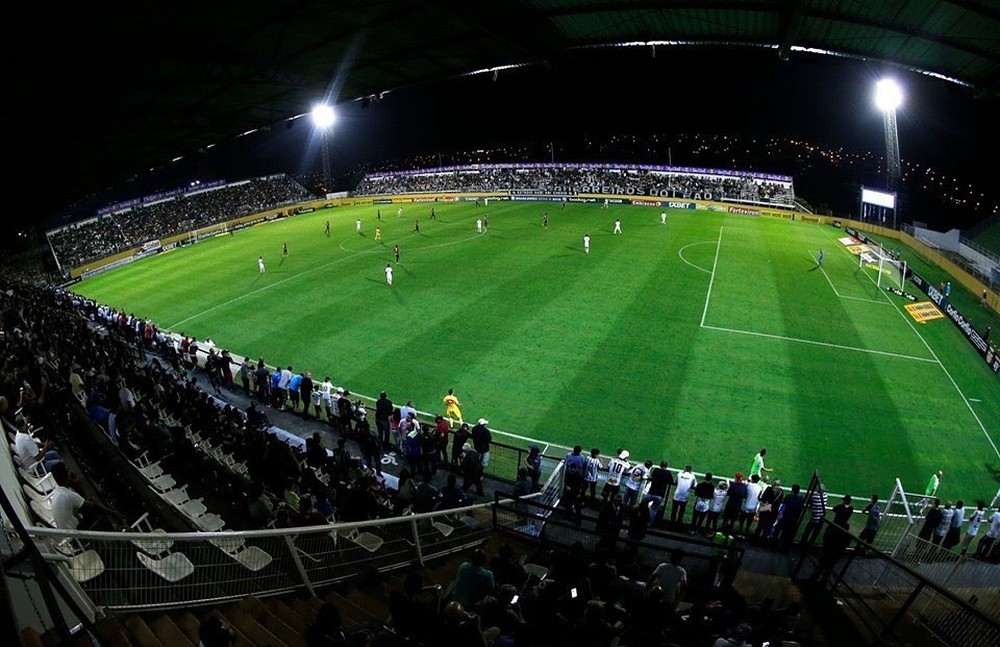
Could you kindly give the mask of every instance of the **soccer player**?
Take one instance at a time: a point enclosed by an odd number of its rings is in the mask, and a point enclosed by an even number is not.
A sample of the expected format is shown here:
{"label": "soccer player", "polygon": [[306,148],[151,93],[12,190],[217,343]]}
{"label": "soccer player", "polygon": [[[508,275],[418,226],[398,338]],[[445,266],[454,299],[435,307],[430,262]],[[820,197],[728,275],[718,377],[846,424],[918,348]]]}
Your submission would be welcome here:
{"label": "soccer player", "polygon": [[548,215],[546,211],[543,215],[542,224],[543,228],[547,229],[548,223]]}
{"label": "soccer player", "polygon": [[489,225],[488,218],[488,214],[484,214],[483,219],[483,227],[484,231],[488,229]]}
{"label": "soccer player", "polygon": [[325,224],[325,234],[328,238],[330,235],[330,223],[328,219]]}
{"label": "soccer player", "polygon": [[419,220],[415,218],[414,225],[414,230],[415,234],[420,232],[419,224]]}
{"label": "soccer player", "polygon": [[393,272],[391,264],[387,264],[385,270],[384,269],[387,285],[391,287],[393,282]]}
{"label": "soccer player", "polygon": [[381,221],[381,214],[380,209],[377,209],[377,220],[380,221]]}
{"label": "soccer player", "polygon": [[477,219],[476,222],[477,233],[479,233],[479,234],[483,233],[483,223],[482,219]]}
{"label": "soccer player", "polygon": [[374,235],[374,240],[379,241],[381,240],[381,232],[379,227],[376,227]]}
{"label": "soccer player", "polygon": [[608,209],[609,207],[609,201],[606,197],[604,200],[603,207],[604,209]]}
{"label": "soccer player", "polygon": [[616,219],[615,221],[613,233],[616,234],[620,234],[622,233],[621,228],[621,223],[620,219]]}
{"label": "soccer player", "polygon": [[262,273],[261,274],[265,273],[265,264],[263,259],[262,256],[258,256],[258,261],[259,273]]}
{"label": "soccer player", "polygon": [[398,209],[397,214],[397,218],[401,217],[403,210],[402,206],[401,205]]}
{"label": "soccer player", "polygon": [[823,266],[824,258],[825,260],[825,255],[824,250],[820,249],[817,259],[817,265],[821,267]]}
{"label": "soccer player", "polygon": [[454,394],[453,389],[449,388],[445,397],[444,395],[443,402],[447,408],[445,414],[449,421],[449,429],[453,420],[457,420],[460,424],[464,422],[462,416],[460,408],[461,405],[458,399]]}
{"label": "soccer player", "polygon": [[400,254],[400,249],[398,244],[394,244],[394,250],[395,262],[397,263],[399,262]]}
{"label": "soccer player", "polygon": [[360,218],[359,218],[357,219],[356,220],[356,232],[360,234],[362,230],[362,223]]}
{"label": "soccer player", "polygon": [[436,219],[435,207],[432,207],[430,215],[430,219]]}
{"label": "soccer player", "polygon": [[288,253],[288,246],[286,241],[284,244],[283,242],[283,249],[282,251],[283,257],[287,257]]}
{"label": "soccer player", "polygon": [[590,248],[590,242],[591,240],[589,234],[585,234],[583,238],[583,240],[584,250],[586,254],[589,254]]}
{"label": "soccer player", "polygon": [[660,216],[661,222],[661,224],[665,225],[666,223],[667,215],[665,211],[662,211]]}

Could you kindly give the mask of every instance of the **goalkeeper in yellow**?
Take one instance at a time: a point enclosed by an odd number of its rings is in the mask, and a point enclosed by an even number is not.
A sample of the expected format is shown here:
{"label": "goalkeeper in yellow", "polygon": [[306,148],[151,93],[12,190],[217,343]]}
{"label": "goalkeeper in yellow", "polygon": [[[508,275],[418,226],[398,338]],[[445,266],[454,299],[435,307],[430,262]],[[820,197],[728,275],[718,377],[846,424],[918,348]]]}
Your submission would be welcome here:
{"label": "goalkeeper in yellow", "polygon": [[461,424],[463,420],[460,408],[461,405],[458,399],[454,394],[453,389],[449,389],[447,395],[443,397],[443,402],[446,408],[445,414],[449,421],[449,428],[452,422],[456,420]]}

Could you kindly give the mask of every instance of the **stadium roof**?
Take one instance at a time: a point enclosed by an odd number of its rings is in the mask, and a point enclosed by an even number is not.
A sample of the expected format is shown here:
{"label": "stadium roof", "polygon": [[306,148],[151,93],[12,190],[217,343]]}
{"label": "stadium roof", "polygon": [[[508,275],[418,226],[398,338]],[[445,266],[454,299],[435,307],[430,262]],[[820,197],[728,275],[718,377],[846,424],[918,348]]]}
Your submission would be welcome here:
{"label": "stadium roof", "polygon": [[304,112],[327,92],[340,101],[376,97],[386,91],[503,66],[553,63],[574,50],[612,46],[735,45],[774,49],[775,56],[795,58],[800,51],[815,51],[887,63],[971,86],[978,94],[995,95],[1000,89],[1000,6],[993,0],[655,0],[461,0],[335,1],[302,0],[293,2],[72,3],[64,6],[24,5],[10,22],[4,41],[6,68],[13,77],[5,109],[24,175],[47,178],[42,198],[56,207],[251,130],[269,126]]}

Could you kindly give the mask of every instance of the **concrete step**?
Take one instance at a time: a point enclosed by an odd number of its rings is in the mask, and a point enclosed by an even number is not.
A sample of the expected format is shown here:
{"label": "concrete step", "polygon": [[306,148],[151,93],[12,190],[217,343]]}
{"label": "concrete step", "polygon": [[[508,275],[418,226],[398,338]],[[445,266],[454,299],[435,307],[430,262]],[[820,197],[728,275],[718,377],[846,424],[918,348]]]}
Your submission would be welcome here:
{"label": "concrete step", "polygon": [[254,618],[279,639],[289,647],[307,647],[301,632],[289,626],[269,609],[260,599],[250,595],[237,605]]}
{"label": "concrete step", "polygon": [[197,647],[197,643],[192,643],[182,630],[178,626],[170,616],[165,615],[161,615],[148,622],[149,627],[161,642],[168,647]]}
{"label": "concrete step", "polygon": [[104,647],[134,647],[127,631],[122,625],[117,617],[113,616],[108,616],[95,623],[94,632],[97,638]]}
{"label": "concrete step", "polygon": [[137,615],[132,615],[124,618],[124,625],[131,635],[133,644],[137,647],[167,647],[164,643],[160,641],[142,618]]}

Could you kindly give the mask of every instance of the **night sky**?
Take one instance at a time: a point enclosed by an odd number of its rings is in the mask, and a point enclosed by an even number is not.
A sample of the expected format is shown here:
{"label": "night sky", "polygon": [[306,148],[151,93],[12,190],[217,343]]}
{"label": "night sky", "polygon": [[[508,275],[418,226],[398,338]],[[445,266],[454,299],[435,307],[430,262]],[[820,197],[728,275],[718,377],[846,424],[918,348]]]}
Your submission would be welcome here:
{"label": "night sky", "polygon": [[[365,108],[357,101],[341,104],[331,140],[333,175],[370,163],[417,154],[467,150],[515,143],[578,140],[588,134],[714,134],[789,135],[827,146],[842,146],[850,150],[884,152],[882,118],[872,102],[875,80],[891,74],[903,87],[905,100],[897,115],[901,156],[980,181],[993,171],[977,160],[990,159],[1000,143],[997,98],[974,100],[972,89],[878,63],[795,52],[790,61],[781,61],[774,50],[701,46],[690,48],[652,48],[607,49],[571,52],[551,64],[465,77],[394,90]],[[320,159],[310,121],[302,119],[220,145],[209,155],[129,187],[133,192],[178,186],[192,179],[236,179],[272,172],[304,173],[320,169]],[[764,169],[794,175],[795,168]],[[674,158],[679,166],[693,161]]]}

